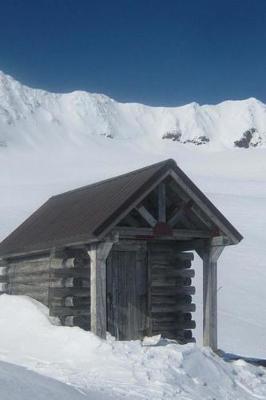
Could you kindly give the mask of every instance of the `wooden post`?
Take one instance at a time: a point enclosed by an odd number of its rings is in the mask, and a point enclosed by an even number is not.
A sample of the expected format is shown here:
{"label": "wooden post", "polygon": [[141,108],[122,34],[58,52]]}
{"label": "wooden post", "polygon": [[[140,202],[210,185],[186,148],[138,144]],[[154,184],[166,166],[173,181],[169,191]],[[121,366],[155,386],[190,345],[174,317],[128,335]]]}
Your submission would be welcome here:
{"label": "wooden post", "polygon": [[159,222],[166,222],[166,194],[165,185],[164,183],[160,183],[158,187],[158,218]]}
{"label": "wooden post", "polygon": [[199,254],[203,261],[203,345],[210,347],[215,351],[217,350],[217,281],[217,261],[223,250],[224,246],[217,241],[217,237],[216,240],[212,240],[202,249],[198,251],[198,255]]}
{"label": "wooden post", "polygon": [[91,247],[88,253],[90,257],[91,291],[90,289],[91,297],[91,331],[98,336],[102,338],[106,338],[106,330],[107,326],[106,319],[107,319],[106,312],[106,260],[109,253],[112,247],[113,242],[108,241],[91,245]]}

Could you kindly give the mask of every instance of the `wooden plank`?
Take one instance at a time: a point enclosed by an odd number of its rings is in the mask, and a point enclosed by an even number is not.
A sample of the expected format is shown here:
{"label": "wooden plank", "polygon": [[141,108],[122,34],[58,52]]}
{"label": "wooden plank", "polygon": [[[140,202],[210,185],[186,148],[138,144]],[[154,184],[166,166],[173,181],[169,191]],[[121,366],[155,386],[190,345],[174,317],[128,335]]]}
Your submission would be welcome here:
{"label": "wooden plank", "polygon": [[60,298],[69,297],[67,296],[82,297],[89,297],[90,295],[90,288],[79,288],[72,287],[68,288],[50,288],[49,291],[51,297]]}
{"label": "wooden plank", "polygon": [[96,244],[92,245],[88,253],[90,257],[91,273],[91,329],[93,333],[100,337],[105,338],[106,336],[106,325],[107,327],[106,317],[106,260],[109,253],[113,245],[113,242],[103,242]]}
{"label": "wooden plank", "polygon": [[159,267],[155,268],[153,267],[152,271],[154,279],[157,276],[162,276],[169,278],[184,277],[193,278],[195,275],[195,270],[191,269],[186,269],[180,270],[182,269],[176,269],[158,268]]}
{"label": "wooden plank", "polygon": [[[161,240],[183,240],[185,241],[190,239],[209,238],[211,237],[211,233],[207,231],[202,230],[182,229],[174,229],[171,236],[165,236],[161,237]],[[154,232],[152,228],[146,228],[124,227],[117,227],[112,231],[119,234],[119,237],[124,238],[152,237],[154,237]],[[199,243],[195,242],[185,243],[185,247],[183,244],[176,244],[176,248],[182,250],[184,246],[184,250],[193,250],[198,247],[203,245]]]}
{"label": "wooden plank", "polygon": [[[183,217],[185,217],[184,213],[188,211],[192,205],[193,204],[190,200],[186,202],[183,201],[181,205],[175,212],[172,216],[167,223],[172,227],[173,227],[182,219],[183,222]],[[190,223],[188,227],[193,229],[193,227],[196,228],[191,224]]]}
{"label": "wooden plank", "polygon": [[164,183],[162,181],[158,186],[158,218],[159,222],[166,222],[166,188]]}
{"label": "wooden plank", "polygon": [[176,305],[177,303],[184,304],[190,304],[192,301],[192,296],[190,295],[186,295],[180,296],[152,296],[152,303],[155,304],[172,304]]}
{"label": "wooden plank", "polygon": [[72,269],[63,268],[59,269],[51,269],[51,276],[54,277],[73,277],[85,278],[90,279],[90,269],[88,268],[80,267],[76,267]]}
{"label": "wooden plank", "polygon": [[69,326],[73,327],[74,326],[78,326],[86,330],[90,330],[90,316],[88,315],[86,316],[66,316],[64,319],[64,326]]}
{"label": "wooden plank", "polygon": [[217,342],[217,261],[224,247],[222,246],[212,246],[210,241],[210,245],[206,246],[204,250],[200,251],[199,254],[202,258],[203,262],[203,345],[210,347],[214,350],[217,350],[218,347]]}
{"label": "wooden plank", "polygon": [[195,312],[196,308],[195,304],[193,303],[191,304],[185,304],[167,305],[163,304],[159,305],[152,305],[152,314],[155,313],[175,313],[179,311],[186,312]]}
{"label": "wooden plank", "polygon": [[70,307],[81,306],[85,306],[90,307],[90,298],[84,297],[86,298],[80,297],[76,297],[70,296],[63,299],[63,305]]}
{"label": "wooden plank", "polygon": [[190,278],[186,278],[166,279],[155,280],[154,276],[152,282],[151,287],[154,288],[154,287],[165,288],[179,287],[190,286],[191,284],[191,280]]}
{"label": "wooden plank", "polygon": [[90,316],[90,308],[84,307],[74,307],[76,308],[70,307],[58,306],[54,306],[50,308],[50,315],[53,316]]}
{"label": "wooden plank", "polygon": [[170,322],[165,321],[155,320],[153,318],[152,325],[153,330],[169,330],[169,331],[174,329],[178,330],[195,329],[196,325],[195,321],[193,320],[189,321],[185,321],[181,323],[179,323],[176,321],[168,321]]}
{"label": "wooden plank", "polygon": [[151,290],[152,295],[158,295],[162,296],[166,295],[186,294],[193,295],[195,294],[195,287],[191,286],[179,287],[169,287],[165,286],[167,287],[152,287]]}
{"label": "wooden plank", "polygon": [[[146,208],[142,205],[136,208],[136,209],[139,213],[144,219],[151,227],[154,227],[157,223],[158,222]],[[137,228],[140,229],[142,228]]]}

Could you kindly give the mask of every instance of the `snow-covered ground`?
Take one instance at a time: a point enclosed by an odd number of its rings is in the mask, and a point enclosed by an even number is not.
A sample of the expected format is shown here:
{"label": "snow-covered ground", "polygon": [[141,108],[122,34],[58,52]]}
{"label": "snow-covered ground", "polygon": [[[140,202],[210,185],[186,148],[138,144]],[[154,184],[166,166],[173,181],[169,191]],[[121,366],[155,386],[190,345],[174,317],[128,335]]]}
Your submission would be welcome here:
{"label": "snow-covered ground", "polygon": [[0,396],[1,400],[47,400],[47,399],[54,400],[100,400],[101,398],[96,395],[86,396],[71,386],[62,383],[29,370],[20,366],[4,362],[0,362]]}
{"label": "snow-covered ground", "polygon": [[[240,138],[241,132],[254,126],[263,136],[266,131],[266,106],[253,99],[241,102],[227,102],[217,106],[202,106],[190,105],[175,109],[153,108],[140,105],[122,105],[102,96],[79,93],[64,95],[49,94],[24,87],[0,73],[0,136],[8,147],[0,146],[0,241],[51,195],[156,162],[168,158],[174,158],[178,164],[211,199],[245,237],[239,245],[226,249],[219,260],[218,314],[219,318],[218,335],[219,347],[227,352],[266,359],[266,276],[265,253],[266,231],[266,150],[263,145],[248,149],[233,148],[233,141]],[[170,343],[156,347],[143,347],[140,342],[126,343],[101,342],[90,334],[76,329],[52,326],[36,305],[24,299],[9,299],[5,296],[0,298],[0,352],[2,360],[24,366],[47,376],[75,385],[91,395],[95,389],[99,395],[138,399],[226,399],[266,398],[265,374],[261,368],[250,367],[241,362],[226,364],[208,351],[189,345],[183,347]],[[202,335],[202,266],[197,256],[193,265],[196,271],[196,338],[200,346]],[[162,135],[176,124],[181,124],[184,138],[199,136],[204,133],[211,138],[209,144],[198,146],[162,139]],[[112,134],[114,139],[107,138],[100,133]],[[57,351],[53,346],[57,342]]]}
{"label": "snow-covered ground", "polygon": [[[201,349],[193,344],[182,346],[170,341],[163,340],[156,345],[144,345],[140,341],[124,342],[117,342],[110,338],[106,341],[100,339],[89,332],[85,332],[78,328],[71,328],[52,325],[47,316],[47,308],[26,297],[2,295],[0,299],[0,360],[18,364],[44,376],[49,377],[73,386],[72,391],[67,387],[20,369],[0,363],[0,382],[4,382],[4,386],[0,385],[0,398],[5,400],[24,399],[44,399],[45,394],[52,399],[92,399],[167,400],[177,399],[181,400],[224,399],[244,400],[252,398],[266,399],[266,370],[262,367],[254,367],[242,361],[227,363],[207,349]],[[17,397],[12,393],[17,393],[19,387],[30,396]],[[35,397],[29,397],[35,393]]]}

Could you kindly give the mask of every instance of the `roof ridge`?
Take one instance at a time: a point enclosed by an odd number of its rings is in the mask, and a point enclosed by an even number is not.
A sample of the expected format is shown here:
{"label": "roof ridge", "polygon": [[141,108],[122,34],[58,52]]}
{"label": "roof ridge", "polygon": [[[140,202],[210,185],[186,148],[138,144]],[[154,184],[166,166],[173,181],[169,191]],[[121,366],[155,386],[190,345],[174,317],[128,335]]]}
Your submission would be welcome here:
{"label": "roof ridge", "polygon": [[131,171],[127,172],[123,174],[114,176],[113,177],[102,180],[86,185],[82,186],[78,188],[69,190],[65,192],[60,193],[51,197],[50,198],[50,199],[54,199],[64,195],[88,189],[88,188],[97,186],[108,182],[114,180],[124,177],[128,176],[145,171],[147,169],[153,168],[162,164],[162,166],[169,164],[169,166],[174,163],[176,166],[176,164],[175,160],[171,159],[167,159],[162,161]]}

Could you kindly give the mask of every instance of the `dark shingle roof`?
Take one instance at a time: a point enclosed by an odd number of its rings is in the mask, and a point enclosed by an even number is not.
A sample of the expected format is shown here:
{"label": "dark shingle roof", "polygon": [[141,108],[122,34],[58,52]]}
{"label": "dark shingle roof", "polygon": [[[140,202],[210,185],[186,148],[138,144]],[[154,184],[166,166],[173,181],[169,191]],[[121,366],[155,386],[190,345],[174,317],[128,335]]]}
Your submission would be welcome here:
{"label": "dark shingle roof", "polygon": [[181,177],[197,194],[235,236],[239,242],[243,238],[236,230],[179,168],[173,160],[168,160],[125,174],[52,197],[4,240],[0,245],[0,256],[12,255],[37,251],[43,251],[54,247],[67,245],[84,241],[88,242],[96,238],[124,211],[129,207],[132,202],[136,201],[143,191],[147,189],[169,170],[175,170]]}

